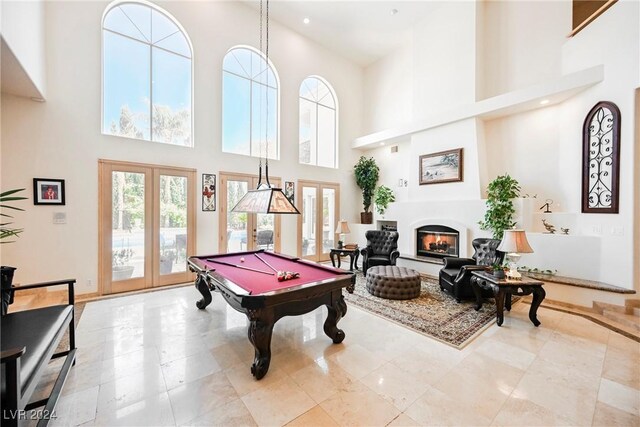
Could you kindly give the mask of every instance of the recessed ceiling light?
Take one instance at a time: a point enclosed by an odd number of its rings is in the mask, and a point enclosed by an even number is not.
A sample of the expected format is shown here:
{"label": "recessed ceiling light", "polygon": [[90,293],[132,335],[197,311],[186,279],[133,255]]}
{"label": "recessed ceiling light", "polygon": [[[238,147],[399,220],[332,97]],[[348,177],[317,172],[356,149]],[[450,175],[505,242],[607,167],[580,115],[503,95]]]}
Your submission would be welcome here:
{"label": "recessed ceiling light", "polygon": [[384,142],[380,142],[380,146],[384,146],[386,144]]}
{"label": "recessed ceiling light", "polygon": [[550,101],[548,99],[544,99],[540,101],[540,105],[545,105],[549,103]]}
{"label": "recessed ceiling light", "polygon": [[310,19],[306,17],[303,19],[303,23],[305,24],[309,24],[310,23]]}
{"label": "recessed ceiling light", "polygon": [[394,8],[393,10],[392,8],[390,12],[392,16],[397,14],[398,12],[398,10]]}

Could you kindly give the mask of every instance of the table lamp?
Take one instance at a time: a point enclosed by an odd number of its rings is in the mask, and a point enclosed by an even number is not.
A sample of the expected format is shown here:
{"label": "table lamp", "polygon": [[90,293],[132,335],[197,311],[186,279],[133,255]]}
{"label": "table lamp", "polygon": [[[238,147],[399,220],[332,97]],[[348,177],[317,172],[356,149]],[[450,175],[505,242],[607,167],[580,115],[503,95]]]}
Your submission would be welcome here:
{"label": "table lamp", "polygon": [[338,249],[342,249],[343,245],[344,237],[345,234],[349,234],[350,232],[347,221],[345,220],[340,220],[337,227],[335,231],[336,234],[339,234]]}
{"label": "table lamp", "polygon": [[517,265],[522,253],[532,253],[534,252],[527,240],[525,230],[511,229],[509,230],[505,230],[501,243],[497,248],[497,250],[506,253],[507,264],[509,268],[507,274],[507,278],[516,279],[521,279],[521,275],[517,270]]}

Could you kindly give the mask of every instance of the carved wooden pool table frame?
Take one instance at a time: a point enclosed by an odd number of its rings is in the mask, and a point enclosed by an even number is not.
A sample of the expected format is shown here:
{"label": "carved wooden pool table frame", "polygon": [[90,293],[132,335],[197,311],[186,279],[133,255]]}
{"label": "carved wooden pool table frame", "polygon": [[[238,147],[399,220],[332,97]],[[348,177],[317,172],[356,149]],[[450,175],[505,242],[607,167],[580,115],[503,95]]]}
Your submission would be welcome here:
{"label": "carved wooden pool table frame", "polygon": [[[305,314],[323,305],[327,306],[328,314],[324,324],[324,333],[336,343],[344,341],[345,333],[337,327],[337,323],[347,313],[347,307],[342,294],[342,288],[346,288],[348,292],[353,293],[355,285],[355,274],[286,255],[272,254],[294,262],[302,262],[333,271],[337,277],[254,295],[204,263],[204,259],[225,255],[193,256],[188,259],[189,269],[197,274],[195,286],[203,298],[196,302],[198,309],[205,309],[212,301],[211,290],[218,291],[230,306],[236,310],[245,314],[249,320],[248,337],[255,350],[255,357],[250,371],[258,380],[264,377],[269,368],[271,355],[270,344],[274,325],[281,317]],[[241,254],[253,254],[265,251],[245,251]]]}

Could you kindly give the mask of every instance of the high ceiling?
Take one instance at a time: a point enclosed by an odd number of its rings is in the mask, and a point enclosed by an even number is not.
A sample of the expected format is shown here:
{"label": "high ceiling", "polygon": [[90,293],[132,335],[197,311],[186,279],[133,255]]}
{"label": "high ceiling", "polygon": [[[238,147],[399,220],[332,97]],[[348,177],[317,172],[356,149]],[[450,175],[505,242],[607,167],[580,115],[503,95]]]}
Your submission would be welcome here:
{"label": "high ceiling", "polygon": [[[368,65],[386,55],[400,44],[407,40],[409,30],[414,24],[436,8],[442,2],[436,1],[374,1],[366,0],[320,1],[310,0],[302,1],[270,0],[270,16],[269,17],[341,55],[347,57],[364,66]],[[252,7],[259,8],[259,0],[247,0]],[[309,25],[303,22],[303,18],[309,18]]]}

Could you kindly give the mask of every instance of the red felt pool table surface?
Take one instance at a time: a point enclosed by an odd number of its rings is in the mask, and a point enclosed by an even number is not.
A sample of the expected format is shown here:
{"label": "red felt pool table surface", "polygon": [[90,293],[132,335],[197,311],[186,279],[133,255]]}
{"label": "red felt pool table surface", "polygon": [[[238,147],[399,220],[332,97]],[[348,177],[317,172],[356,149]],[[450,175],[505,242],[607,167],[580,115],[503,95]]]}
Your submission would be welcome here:
{"label": "red felt pool table surface", "polygon": [[[261,252],[255,253],[249,252],[247,253],[240,253],[217,255],[199,258],[207,267],[254,295],[295,287],[311,283],[340,277],[347,272],[299,260],[291,259],[267,252]],[[301,273],[299,278],[278,282],[276,273],[260,260],[258,256],[278,270]],[[263,271],[272,275],[242,269],[209,261],[209,259],[228,263]],[[240,259],[244,257],[244,263]]]}

